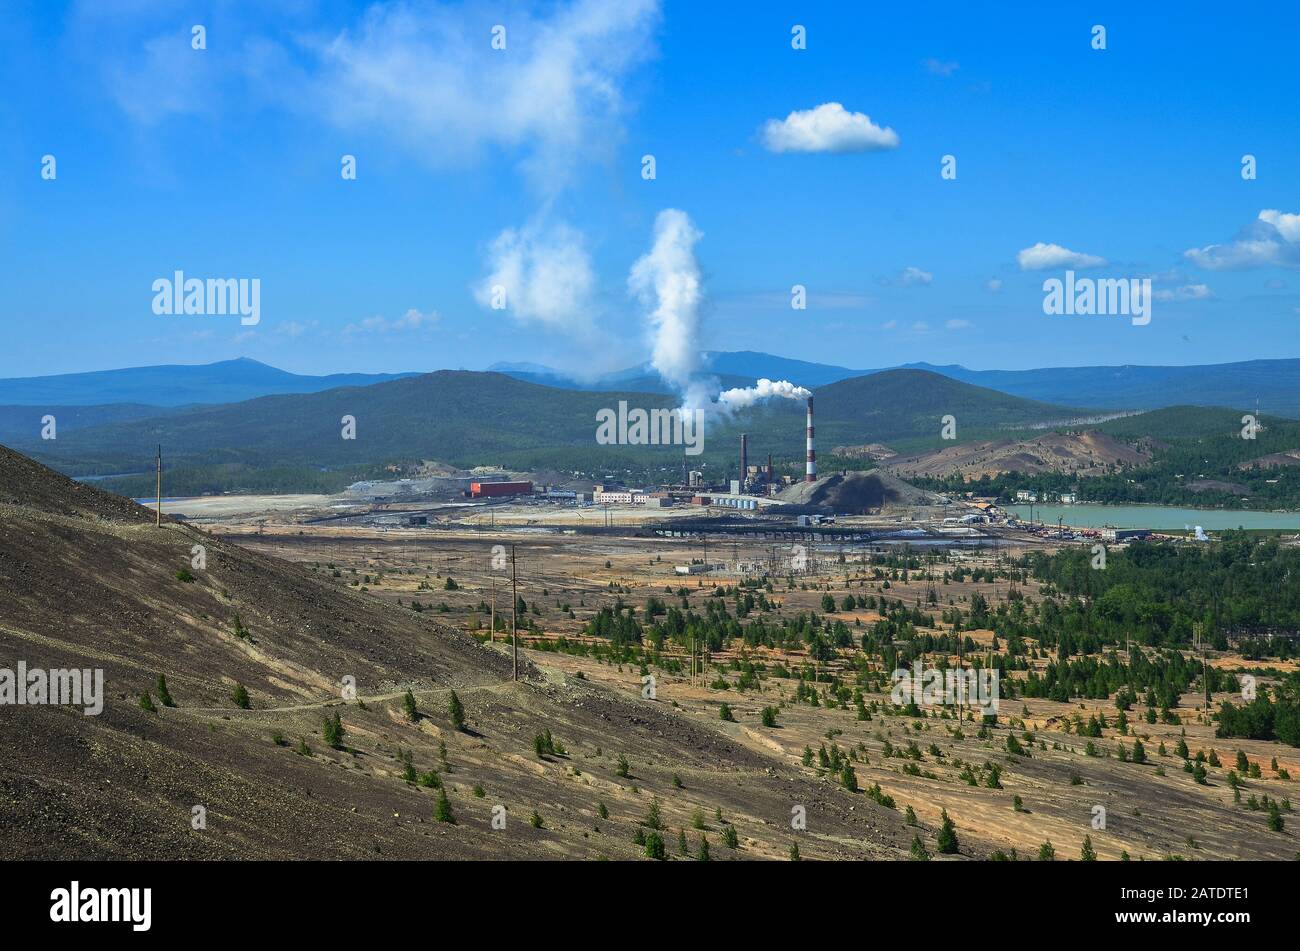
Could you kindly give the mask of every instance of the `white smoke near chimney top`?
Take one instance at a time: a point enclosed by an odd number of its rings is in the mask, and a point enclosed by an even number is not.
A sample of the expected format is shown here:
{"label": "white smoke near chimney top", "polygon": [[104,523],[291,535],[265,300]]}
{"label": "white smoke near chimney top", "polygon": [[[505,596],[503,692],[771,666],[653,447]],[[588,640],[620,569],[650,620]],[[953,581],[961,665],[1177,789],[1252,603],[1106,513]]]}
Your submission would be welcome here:
{"label": "white smoke near chimney top", "polygon": [[756,386],[726,390],[714,401],[712,395],[717,385],[716,378],[700,376],[703,359],[699,338],[703,297],[700,268],[693,248],[703,236],[684,211],[666,208],[656,217],[653,248],[633,265],[628,280],[629,289],[647,309],[652,348],[651,365],[662,378],[683,396],[683,409],[710,408],[725,413],[730,413],[771,397],[806,398],[810,392],[787,381],[759,380]]}
{"label": "white smoke near chimney top", "polygon": [[719,394],[717,401],[720,407],[728,411],[735,411],[746,408],[761,400],[772,398],[782,398],[802,401],[812,395],[811,391],[785,380],[774,381],[761,377],[754,386],[728,389]]}

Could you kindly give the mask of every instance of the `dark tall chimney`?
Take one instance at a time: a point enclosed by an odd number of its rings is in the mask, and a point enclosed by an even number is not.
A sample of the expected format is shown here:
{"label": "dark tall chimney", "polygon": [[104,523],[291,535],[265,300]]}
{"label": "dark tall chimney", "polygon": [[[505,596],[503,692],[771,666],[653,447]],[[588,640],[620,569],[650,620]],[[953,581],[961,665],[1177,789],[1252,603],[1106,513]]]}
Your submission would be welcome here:
{"label": "dark tall chimney", "polygon": [[739,478],[741,491],[744,492],[747,473],[747,434],[741,434],[740,441],[740,473]]}
{"label": "dark tall chimney", "polygon": [[813,404],[813,397],[809,396],[807,400],[807,449],[805,481],[809,483],[816,481],[816,473]]}

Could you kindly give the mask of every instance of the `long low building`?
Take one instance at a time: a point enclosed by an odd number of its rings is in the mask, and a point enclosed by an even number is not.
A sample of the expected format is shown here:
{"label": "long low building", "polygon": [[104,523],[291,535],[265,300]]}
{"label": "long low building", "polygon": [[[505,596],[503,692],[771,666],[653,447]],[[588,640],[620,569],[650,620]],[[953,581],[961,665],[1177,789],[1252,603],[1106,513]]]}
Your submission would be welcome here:
{"label": "long low building", "polygon": [[470,490],[470,495],[475,498],[494,497],[502,497],[525,494],[533,494],[533,484],[529,481],[522,481],[482,482],[476,481],[471,483]]}
{"label": "long low building", "polygon": [[688,565],[679,565],[675,566],[675,573],[679,575],[692,575],[709,573],[716,570],[720,571],[726,568],[725,563],[717,563],[713,564],[703,563],[692,563]]}

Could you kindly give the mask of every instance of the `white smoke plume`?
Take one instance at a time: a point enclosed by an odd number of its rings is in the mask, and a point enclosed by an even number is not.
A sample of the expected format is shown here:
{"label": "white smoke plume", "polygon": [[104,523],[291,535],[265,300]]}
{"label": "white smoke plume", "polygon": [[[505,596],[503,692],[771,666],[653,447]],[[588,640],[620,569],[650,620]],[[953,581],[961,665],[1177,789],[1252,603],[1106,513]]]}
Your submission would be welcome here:
{"label": "white smoke plume", "polygon": [[591,334],[596,279],[581,233],[561,222],[547,226],[535,222],[522,230],[506,229],[491,244],[489,250],[491,272],[475,289],[475,297],[484,308],[493,307],[493,297],[499,292],[503,295],[502,305],[520,322],[539,324],[553,330],[584,336]]}
{"label": "white smoke plume", "polygon": [[629,289],[647,307],[652,349],[651,364],[663,380],[681,393],[684,409],[708,408],[726,415],[772,397],[805,399],[811,392],[786,381],[759,380],[755,386],[729,389],[713,399],[717,386],[716,378],[701,375],[703,359],[699,338],[703,295],[700,268],[693,249],[702,236],[684,211],[668,208],[657,215],[652,249],[635,263],[629,275]]}
{"label": "white smoke plume", "polygon": [[770,398],[782,398],[796,400],[806,399],[812,395],[810,390],[784,380],[776,381],[761,377],[754,386],[729,389],[719,394],[717,402],[725,411],[732,412],[752,406],[758,401]]}
{"label": "white smoke plume", "polygon": [[698,379],[701,361],[701,350],[698,338],[702,297],[700,268],[694,253],[694,246],[702,237],[686,213],[677,209],[665,209],[656,217],[653,248],[633,264],[628,281],[629,289],[647,309],[652,350],[651,365],[666,382],[682,393],[687,408],[699,407],[708,400],[708,383]]}

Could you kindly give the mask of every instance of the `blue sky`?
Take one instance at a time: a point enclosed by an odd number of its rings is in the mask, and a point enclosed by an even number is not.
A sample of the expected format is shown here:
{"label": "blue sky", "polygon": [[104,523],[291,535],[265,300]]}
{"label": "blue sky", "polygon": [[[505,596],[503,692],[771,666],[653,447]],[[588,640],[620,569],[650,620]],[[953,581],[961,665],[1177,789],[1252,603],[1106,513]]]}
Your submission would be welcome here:
{"label": "blue sky", "polygon": [[[551,4],[19,2],[0,9],[0,235],[6,339],[0,375],[13,376],[248,356],[299,372],[428,370],[526,360],[594,372],[647,360],[656,330],[628,283],[630,268],[651,250],[658,213],[679,208],[701,236],[692,247],[702,284],[684,333],[691,348],[760,350],[867,369],[921,360],[983,368],[1142,363],[1188,364],[1295,355],[1300,320],[1300,142],[1293,49],[1300,18],[1295,5],[1134,4],[1000,4],[996,15],[953,2],[912,9],[837,3],[568,2]],[[1081,275],[1154,279],[1153,321],[1044,315],[1042,282],[1074,261]],[[262,321],[251,328],[230,317],[154,315],[152,281],[177,269],[199,278],[259,278]],[[506,273],[508,309],[486,307],[488,287]],[[1020,253],[1047,244],[1043,269],[1025,269]],[[340,177],[342,155],[357,156],[357,180]],[[807,287],[807,310],[789,307],[794,284]],[[943,155],[956,156],[957,179],[940,178]],[[791,49],[793,25],[806,26],[807,49]],[[1244,154],[1257,157],[1258,178],[1242,180]],[[1106,26],[1106,50],[1091,48],[1093,25]],[[192,50],[192,25],[206,27],[206,49]],[[492,26],[505,25],[506,49],[492,50]],[[657,178],[642,179],[644,154],[655,156]],[[43,155],[56,159],[55,180],[41,178]]]}

